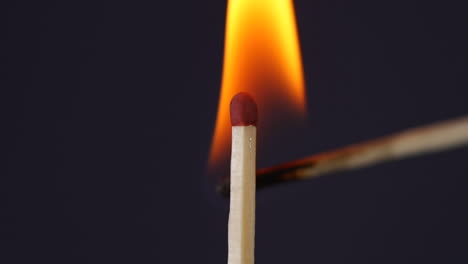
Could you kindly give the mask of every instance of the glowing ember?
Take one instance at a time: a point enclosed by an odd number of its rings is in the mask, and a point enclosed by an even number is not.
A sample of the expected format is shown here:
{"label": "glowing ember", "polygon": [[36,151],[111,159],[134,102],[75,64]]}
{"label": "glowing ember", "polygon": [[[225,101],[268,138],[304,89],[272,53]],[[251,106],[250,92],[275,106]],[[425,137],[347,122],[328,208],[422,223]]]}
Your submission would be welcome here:
{"label": "glowing ember", "polygon": [[267,118],[276,116],[275,111],[292,113],[302,116],[305,112],[305,93],[301,58],[292,0],[230,0],[228,4],[223,75],[219,106],[214,136],[210,156],[210,164],[214,165],[228,158],[229,152],[231,129],[229,118],[229,104],[232,96],[239,92],[244,91],[248,92],[254,96],[259,107],[260,125]]}

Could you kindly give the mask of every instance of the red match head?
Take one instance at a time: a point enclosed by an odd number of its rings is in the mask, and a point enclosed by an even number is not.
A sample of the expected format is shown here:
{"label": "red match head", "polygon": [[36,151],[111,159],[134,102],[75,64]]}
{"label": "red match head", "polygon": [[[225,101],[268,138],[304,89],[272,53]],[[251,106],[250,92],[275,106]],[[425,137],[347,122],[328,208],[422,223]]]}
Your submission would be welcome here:
{"label": "red match head", "polygon": [[233,97],[231,101],[230,108],[230,112],[231,122],[232,126],[247,126],[251,125],[256,126],[257,124],[257,106],[252,96],[245,92],[240,92]]}

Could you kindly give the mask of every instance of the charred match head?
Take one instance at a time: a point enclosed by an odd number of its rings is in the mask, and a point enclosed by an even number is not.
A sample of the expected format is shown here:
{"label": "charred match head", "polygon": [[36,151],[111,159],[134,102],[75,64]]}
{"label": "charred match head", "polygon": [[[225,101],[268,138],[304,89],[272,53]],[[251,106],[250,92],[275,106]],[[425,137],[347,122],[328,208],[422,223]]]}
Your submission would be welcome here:
{"label": "charred match head", "polygon": [[231,122],[232,126],[247,126],[251,125],[256,126],[257,124],[257,106],[253,97],[249,94],[245,92],[240,92],[233,97],[231,101],[230,108],[230,112]]}

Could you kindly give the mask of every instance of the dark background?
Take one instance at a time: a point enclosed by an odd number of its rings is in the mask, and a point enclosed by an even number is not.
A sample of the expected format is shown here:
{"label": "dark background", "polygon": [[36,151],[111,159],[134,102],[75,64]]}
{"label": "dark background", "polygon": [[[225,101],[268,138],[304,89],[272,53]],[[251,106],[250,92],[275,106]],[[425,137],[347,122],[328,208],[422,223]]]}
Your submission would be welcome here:
{"label": "dark background", "polygon": [[[213,181],[206,177],[206,162],[215,119],[221,76],[226,1],[2,1],[1,43],[2,155],[0,186],[0,263],[227,263],[227,202],[214,194]],[[283,142],[260,157],[260,166],[266,166],[412,127],[467,114],[468,22],[466,1],[295,0],[308,94],[308,123],[299,131],[285,131]],[[256,263],[468,263],[468,149],[460,149],[329,176],[315,180],[271,188],[258,193]]]}

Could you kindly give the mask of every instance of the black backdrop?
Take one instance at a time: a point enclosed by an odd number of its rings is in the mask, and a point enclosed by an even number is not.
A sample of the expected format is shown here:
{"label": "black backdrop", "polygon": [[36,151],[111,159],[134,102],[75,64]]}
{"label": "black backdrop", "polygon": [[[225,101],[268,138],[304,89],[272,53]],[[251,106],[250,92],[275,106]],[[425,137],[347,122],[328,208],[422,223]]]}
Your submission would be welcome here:
{"label": "black backdrop", "polygon": [[[213,183],[205,176],[206,162],[215,119],[221,74],[226,1],[2,1],[1,61],[2,121],[2,166],[0,180],[0,263],[227,263],[227,202],[213,194]],[[260,165],[265,166],[411,127],[467,114],[468,52],[466,1],[432,1],[398,0],[393,1],[295,0],[307,84],[309,119],[304,129],[283,132],[284,139],[260,157]],[[400,161],[357,171],[338,174],[311,181],[272,188],[258,193],[256,262],[265,263],[467,263],[468,259],[468,148]]]}

